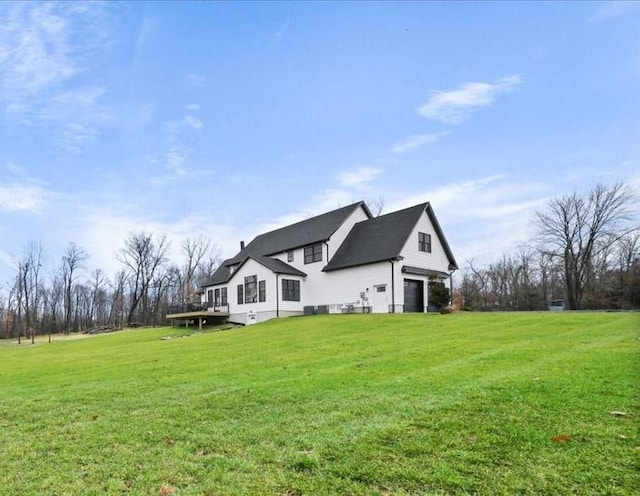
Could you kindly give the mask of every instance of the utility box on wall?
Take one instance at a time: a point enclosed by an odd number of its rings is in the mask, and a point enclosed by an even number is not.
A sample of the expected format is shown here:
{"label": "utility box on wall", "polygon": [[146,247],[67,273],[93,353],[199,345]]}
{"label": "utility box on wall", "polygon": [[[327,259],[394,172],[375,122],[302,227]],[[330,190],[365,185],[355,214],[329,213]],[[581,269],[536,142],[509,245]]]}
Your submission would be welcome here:
{"label": "utility box on wall", "polygon": [[254,311],[249,311],[247,314],[246,321],[246,325],[252,325],[257,323],[257,313]]}

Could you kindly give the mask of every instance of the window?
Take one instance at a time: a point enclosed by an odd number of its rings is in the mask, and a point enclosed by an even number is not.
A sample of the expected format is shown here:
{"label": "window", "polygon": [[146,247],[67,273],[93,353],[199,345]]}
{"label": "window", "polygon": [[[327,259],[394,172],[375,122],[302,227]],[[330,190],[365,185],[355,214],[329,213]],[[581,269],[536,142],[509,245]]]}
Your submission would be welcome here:
{"label": "window", "polygon": [[298,280],[282,279],[282,297],[283,301],[300,301],[300,281]]}
{"label": "window", "polygon": [[419,247],[418,245],[419,250],[424,252],[431,253],[431,235],[425,233],[419,232]]}
{"label": "window", "polygon": [[227,293],[227,289],[228,288],[225,287],[221,288],[221,306],[227,306],[228,304]]}
{"label": "window", "polygon": [[219,306],[220,304],[220,289],[218,288],[219,289],[215,289],[215,306]]}
{"label": "window", "polygon": [[386,292],[386,286],[378,286],[377,285],[376,290],[378,293],[382,292]]}
{"label": "window", "polygon": [[211,290],[207,290],[207,304],[210,306],[212,306],[213,298],[213,290],[209,289]]}
{"label": "window", "polygon": [[266,281],[261,279],[258,283],[258,296],[259,302],[265,302],[266,300]]}
{"label": "window", "polygon": [[243,304],[243,285],[241,284],[239,285],[237,285],[237,303],[239,304]]}
{"label": "window", "polygon": [[292,263],[290,262],[294,262],[294,252],[293,250],[289,250],[288,252],[287,250],[287,262]]}
{"label": "window", "polygon": [[314,245],[308,246],[304,248],[304,263],[307,264],[322,261],[322,245],[323,244],[319,243]]}
{"label": "window", "polygon": [[244,277],[244,291],[245,303],[255,303],[257,300],[257,278],[256,274],[251,276]]}

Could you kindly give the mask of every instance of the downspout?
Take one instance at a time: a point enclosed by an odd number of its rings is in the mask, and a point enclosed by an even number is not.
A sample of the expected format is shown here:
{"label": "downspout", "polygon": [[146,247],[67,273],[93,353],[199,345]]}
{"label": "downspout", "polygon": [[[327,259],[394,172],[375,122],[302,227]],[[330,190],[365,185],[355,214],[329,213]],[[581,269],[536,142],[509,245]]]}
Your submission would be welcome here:
{"label": "downspout", "polygon": [[279,288],[278,279],[280,274],[278,273],[276,273],[276,316],[278,319],[279,315]]}
{"label": "downspout", "polygon": [[455,269],[450,269],[449,275],[450,279],[450,297],[449,306],[452,306],[453,304],[453,281],[452,277],[454,272],[455,272]]}
{"label": "downspout", "polygon": [[391,313],[395,313],[395,293],[394,272],[394,260],[388,260],[391,264],[391,286],[392,306]]}

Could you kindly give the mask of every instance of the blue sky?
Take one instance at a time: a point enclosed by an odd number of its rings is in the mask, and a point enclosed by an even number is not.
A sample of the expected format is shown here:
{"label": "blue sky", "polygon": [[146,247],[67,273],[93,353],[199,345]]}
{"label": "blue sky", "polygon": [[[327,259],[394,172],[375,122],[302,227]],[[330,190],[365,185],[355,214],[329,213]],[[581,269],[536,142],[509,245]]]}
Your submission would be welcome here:
{"label": "blue sky", "polygon": [[180,240],[204,233],[217,243],[223,256],[233,256],[240,243],[264,231],[362,199],[384,199],[385,212],[427,201],[432,203],[460,265],[470,259],[487,263],[531,238],[531,214],[551,197],[604,182],[622,181],[640,188],[640,2],[477,2],[193,3],[147,2],[79,3],[0,2],[0,286],[13,274],[14,262],[29,241],[42,241],[50,265],[58,264],[65,245],[75,241],[91,255],[86,268],[101,268],[111,275],[119,268],[114,257],[129,232],[145,230],[171,239],[177,260]]}

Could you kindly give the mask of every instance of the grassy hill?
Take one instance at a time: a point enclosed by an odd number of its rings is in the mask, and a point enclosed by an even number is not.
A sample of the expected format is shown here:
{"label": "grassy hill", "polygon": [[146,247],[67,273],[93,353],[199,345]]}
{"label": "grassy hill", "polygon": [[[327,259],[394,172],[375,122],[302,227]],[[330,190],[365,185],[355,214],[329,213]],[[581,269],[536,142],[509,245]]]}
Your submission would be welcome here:
{"label": "grassy hill", "polygon": [[42,344],[0,344],[0,494],[15,495],[170,495],[488,494],[632,494],[640,485],[640,440],[638,435],[640,360],[639,315],[616,313],[520,313],[514,314],[398,315],[355,315],[291,318],[234,330],[181,336],[185,329],[145,329]]}

